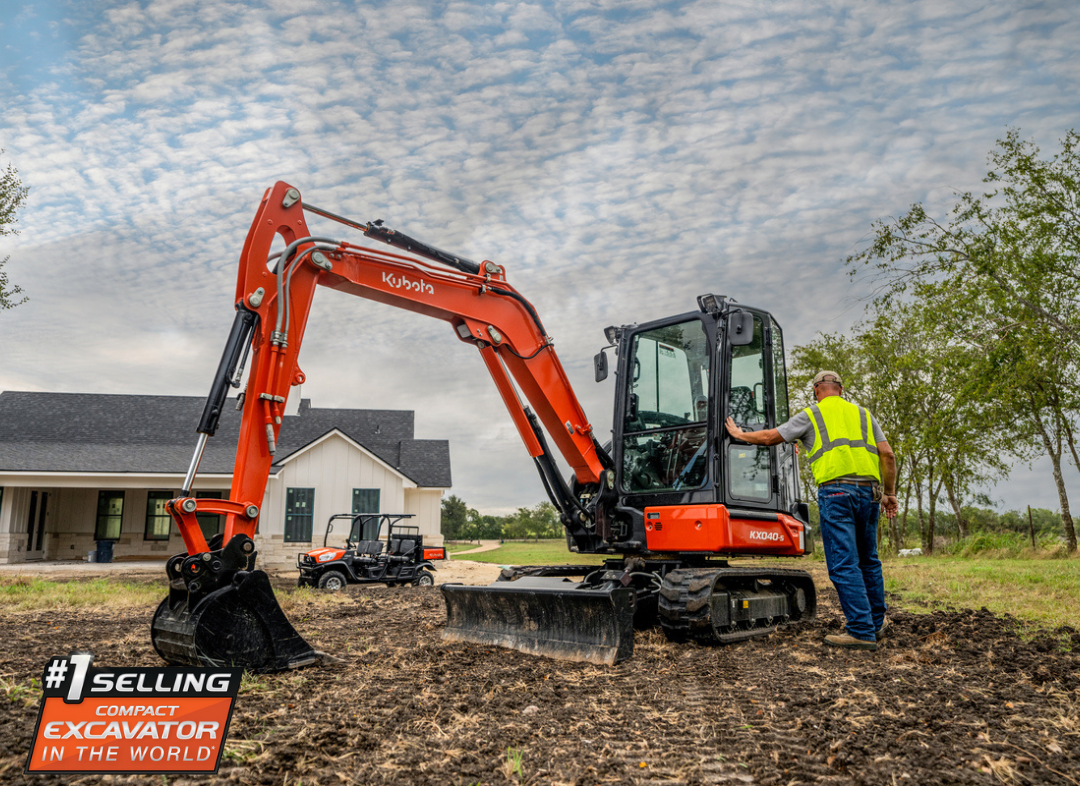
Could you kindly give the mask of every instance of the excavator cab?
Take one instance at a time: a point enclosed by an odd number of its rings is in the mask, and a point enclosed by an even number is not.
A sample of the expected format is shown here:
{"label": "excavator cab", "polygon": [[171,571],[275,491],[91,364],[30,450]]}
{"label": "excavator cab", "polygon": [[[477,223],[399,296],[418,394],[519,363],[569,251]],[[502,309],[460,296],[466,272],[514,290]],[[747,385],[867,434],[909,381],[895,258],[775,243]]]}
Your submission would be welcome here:
{"label": "excavator cab", "polygon": [[[585,567],[528,567],[504,571],[501,581],[486,588],[443,585],[448,607],[447,639],[499,645],[565,658],[612,664],[632,654],[633,628],[661,624],[671,639],[731,643],[771,632],[780,623],[813,616],[816,596],[808,573],[786,569],[764,570],[728,567],[727,558],[743,555],[799,556],[812,549],[807,505],[801,503],[794,446],[756,446],[731,440],[723,423],[729,415],[745,430],[771,429],[789,418],[782,331],[770,314],[712,294],[700,296],[698,311],[605,331],[618,356],[609,477],[598,491],[569,482],[589,516],[563,515],[570,551],[614,555],[601,570]],[[598,381],[605,377],[606,362],[595,361]]]}
{"label": "excavator cab", "polygon": [[793,445],[766,447],[732,441],[723,424],[729,415],[744,429],[754,431],[775,427],[789,418],[782,331],[769,312],[742,306],[712,294],[698,298],[713,307],[644,324],[617,328],[618,372],[615,399],[613,455],[619,498],[609,532],[600,533],[607,542],[641,544],[644,551],[705,550],[691,535],[673,542],[666,538],[650,546],[650,535],[660,534],[647,526],[646,509],[717,505],[755,515],[788,514],[808,524],[808,512],[799,498],[797,467]]}

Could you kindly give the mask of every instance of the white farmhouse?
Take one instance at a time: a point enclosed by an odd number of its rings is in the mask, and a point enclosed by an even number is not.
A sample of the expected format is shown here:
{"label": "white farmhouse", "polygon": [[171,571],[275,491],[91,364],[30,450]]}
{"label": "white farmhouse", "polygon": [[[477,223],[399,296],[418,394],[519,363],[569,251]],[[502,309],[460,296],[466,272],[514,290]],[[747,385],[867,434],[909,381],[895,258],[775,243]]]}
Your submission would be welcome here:
{"label": "white farmhouse", "polygon": [[[197,439],[195,429],[205,401],[192,397],[48,393],[7,391],[0,393],[0,563],[85,558],[99,540],[113,541],[115,558],[163,558],[186,550],[175,526],[164,511],[164,503],[179,493]],[[335,513],[411,513],[427,544],[440,545],[441,496],[451,485],[449,445],[445,440],[414,440],[414,412],[395,410],[314,409],[305,398],[291,414],[285,416],[264,499],[256,539],[261,564],[295,560],[295,554],[321,542],[326,520]],[[229,496],[241,415],[229,402],[216,435],[210,439],[193,489],[195,497]],[[211,515],[200,522],[208,539],[222,529],[220,517]]]}

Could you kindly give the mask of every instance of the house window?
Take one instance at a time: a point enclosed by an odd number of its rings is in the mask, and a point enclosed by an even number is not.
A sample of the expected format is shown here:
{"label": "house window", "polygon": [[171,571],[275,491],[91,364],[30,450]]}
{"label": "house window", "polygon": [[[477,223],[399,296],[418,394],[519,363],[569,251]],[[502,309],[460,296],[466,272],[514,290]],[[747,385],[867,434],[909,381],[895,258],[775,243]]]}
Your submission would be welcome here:
{"label": "house window", "polygon": [[286,503],[284,537],[284,542],[312,542],[313,514],[315,488],[286,488]]}
{"label": "house window", "polygon": [[[196,517],[202,531],[204,538],[208,542],[216,535],[223,531],[223,516],[219,514],[207,513],[197,513]],[[222,492],[205,491],[201,492],[197,492],[196,497],[206,499],[222,499]]]}
{"label": "house window", "polygon": [[171,519],[166,509],[166,503],[175,495],[170,491],[148,491],[144,540],[168,540],[170,535]]}
{"label": "house window", "polygon": [[124,502],[124,490],[101,490],[99,493],[95,534],[95,540],[118,540],[120,536]]}
{"label": "house window", "polygon": [[372,489],[354,488],[352,499],[352,514],[354,515],[380,512],[380,489],[376,488]]}

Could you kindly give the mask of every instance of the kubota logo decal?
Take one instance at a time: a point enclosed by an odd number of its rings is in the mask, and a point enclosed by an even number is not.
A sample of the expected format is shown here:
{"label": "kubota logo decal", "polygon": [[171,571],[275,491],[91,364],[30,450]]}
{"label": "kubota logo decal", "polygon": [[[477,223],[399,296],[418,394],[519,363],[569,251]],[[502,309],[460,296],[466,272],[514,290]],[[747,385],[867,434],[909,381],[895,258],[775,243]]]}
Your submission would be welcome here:
{"label": "kubota logo decal", "polygon": [[384,272],[382,275],[382,282],[392,287],[400,289],[404,289],[417,292],[421,294],[434,294],[434,286],[422,279],[413,280],[403,276],[395,276],[389,273]]}
{"label": "kubota logo decal", "polygon": [[779,541],[784,540],[782,533],[758,530],[751,530],[748,537],[753,540],[772,541]]}
{"label": "kubota logo decal", "polygon": [[45,667],[41,707],[25,771],[32,773],[148,773],[181,772],[212,773],[217,771],[243,669],[237,668],[91,668],[93,654],[83,652],[64,657],[53,657]]}

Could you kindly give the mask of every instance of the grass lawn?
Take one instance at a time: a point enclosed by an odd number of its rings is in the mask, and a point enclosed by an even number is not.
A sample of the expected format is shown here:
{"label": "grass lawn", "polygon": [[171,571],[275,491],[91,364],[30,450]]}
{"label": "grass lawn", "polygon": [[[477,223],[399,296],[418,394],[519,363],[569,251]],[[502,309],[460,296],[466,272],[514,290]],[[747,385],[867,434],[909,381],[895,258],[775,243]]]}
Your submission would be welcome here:
{"label": "grass lawn", "polygon": [[[947,606],[978,609],[984,606],[998,614],[1007,613],[1050,630],[1066,625],[1080,630],[1080,558],[1050,559],[966,558],[952,556],[887,558],[884,563],[886,589],[900,597],[893,604],[918,613]],[[156,605],[167,591],[161,583],[129,581],[120,577],[73,581],[57,581],[21,576],[0,578],[0,610],[18,610]],[[469,560],[505,565],[600,564],[604,558],[598,555],[582,555],[569,552],[563,539],[507,543],[495,550],[459,557]],[[276,593],[284,609],[299,604],[332,602],[327,593],[294,590]],[[822,560],[784,560],[785,567],[800,567],[813,572],[819,585],[828,584]],[[453,544],[451,550],[468,550],[471,544]]]}
{"label": "grass lawn", "polygon": [[937,557],[892,558],[884,563],[886,589],[901,596],[904,607],[912,611],[925,611],[927,602],[931,607],[948,605],[965,608],[987,608],[996,613],[1007,613],[1052,629],[1065,625],[1080,629],[1080,559],[1001,559]]}
{"label": "grass lawn", "polygon": [[461,559],[504,565],[542,565],[581,564],[601,564],[604,558],[597,555],[583,555],[570,552],[564,539],[505,543],[499,549],[461,556]]}
{"label": "grass lawn", "polygon": [[51,581],[39,578],[20,577],[0,578],[0,608],[15,610],[102,607],[129,607],[160,602],[167,593],[167,587],[163,582],[159,584],[140,583],[98,578],[87,581]]}

